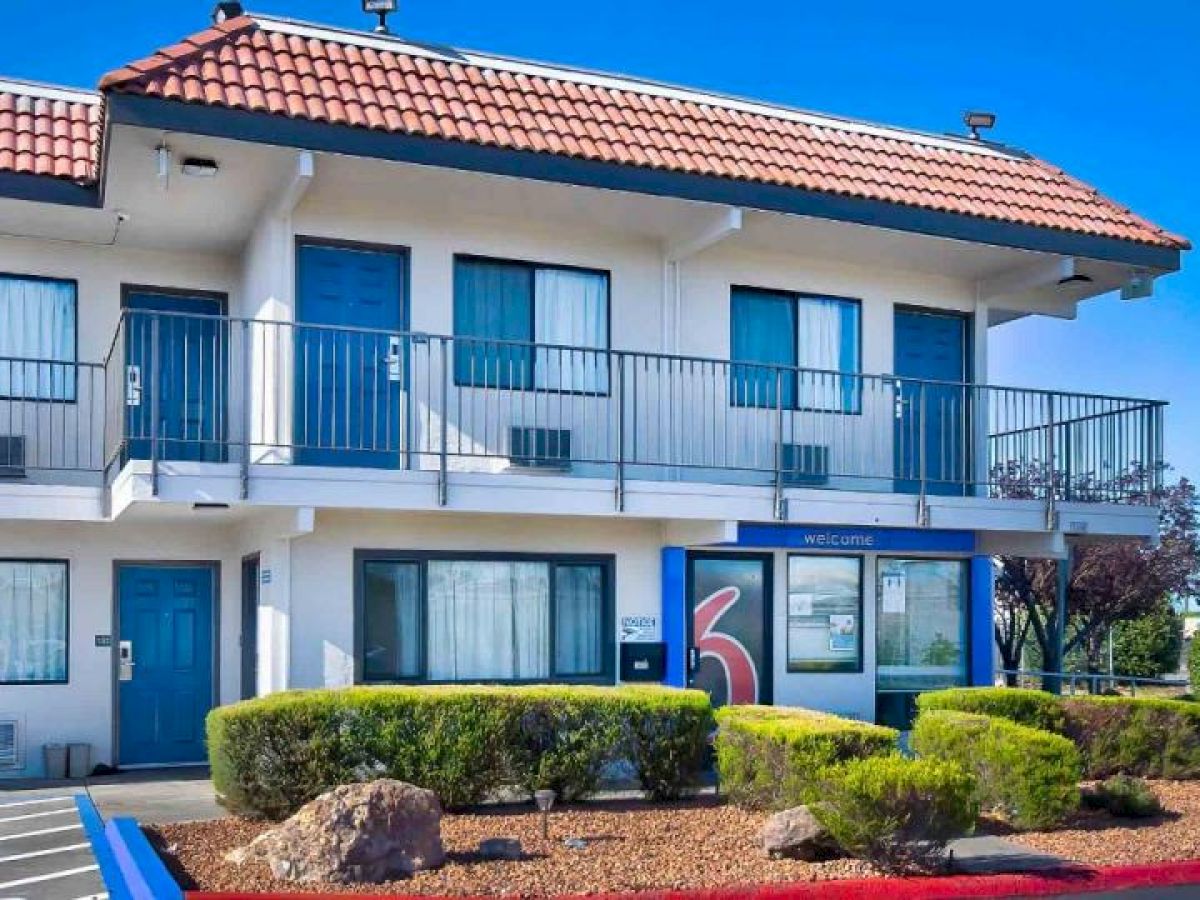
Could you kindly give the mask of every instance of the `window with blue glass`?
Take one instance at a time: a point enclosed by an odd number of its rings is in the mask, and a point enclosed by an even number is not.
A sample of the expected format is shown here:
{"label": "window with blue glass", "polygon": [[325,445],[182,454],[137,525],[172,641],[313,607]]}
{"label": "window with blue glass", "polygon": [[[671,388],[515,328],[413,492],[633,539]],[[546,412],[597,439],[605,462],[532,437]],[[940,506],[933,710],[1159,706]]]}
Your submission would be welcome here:
{"label": "window with blue glass", "polygon": [[74,401],[76,397],[76,283],[68,280],[6,274],[0,276],[0,397],[44,401]]}
{"label": "window with blue glass", "polygon": [[455,258],[454,285],[454,372],[456,385],[516,390],[538,390],[598,394],[608,393],[608,320],[609,282],[607,273],[592,270],[464,256]]}
{"label": "window with blue glass", "polygon": [[738,407],[799,409],[824,412],[855,413],[860,412],[860,392],[857,374],[861,370],[860,303],[854,299],[735,287],[731,296],[731,404]]}

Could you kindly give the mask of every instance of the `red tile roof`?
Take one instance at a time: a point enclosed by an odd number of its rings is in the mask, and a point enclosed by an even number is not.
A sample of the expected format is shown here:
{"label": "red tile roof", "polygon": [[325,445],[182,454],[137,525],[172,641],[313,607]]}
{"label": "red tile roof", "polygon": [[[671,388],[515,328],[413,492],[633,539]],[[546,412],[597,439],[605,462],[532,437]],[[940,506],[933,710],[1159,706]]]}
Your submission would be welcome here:
{"label": "red tile roof", "polygon": [[5,81],[0,83],[0,172],[48,176],[84,184],[92,183],[96,176],[101,116],[101,95],[39,85]]}
{"label": "red tile roof", "polygon": [[[1186,249],[1188,244],[1046,162],[993,145],[861,123],[630,79],[415,45],[399,40],[243,15],[220,23],[103,77],[101,90],[296,118],[342,126],[789,187],[1172,248]],[[81,141],[21,160],[59,174],[90,171]],[[44,113],[48,120],[22,126],[26,132],[64,129],[66,109]],[[0,106],[0,155],[13,140],[4,129],[4,107]],[[81,135],[82,121],[69,130]]]}

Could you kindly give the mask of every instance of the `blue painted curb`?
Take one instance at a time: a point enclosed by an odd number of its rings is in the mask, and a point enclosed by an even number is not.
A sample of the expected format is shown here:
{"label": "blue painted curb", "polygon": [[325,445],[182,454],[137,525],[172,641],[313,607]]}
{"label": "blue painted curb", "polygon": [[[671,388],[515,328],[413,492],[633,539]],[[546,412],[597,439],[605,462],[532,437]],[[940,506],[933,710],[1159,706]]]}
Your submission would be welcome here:
{"label": "blue painted curb", "polygon": [[115,818],[106,824],[91,800],[86,794],[78,794],[75,799],[81,822],[111,900],[183,900],[184,894],[141,830],[136,820],[131,818]]}

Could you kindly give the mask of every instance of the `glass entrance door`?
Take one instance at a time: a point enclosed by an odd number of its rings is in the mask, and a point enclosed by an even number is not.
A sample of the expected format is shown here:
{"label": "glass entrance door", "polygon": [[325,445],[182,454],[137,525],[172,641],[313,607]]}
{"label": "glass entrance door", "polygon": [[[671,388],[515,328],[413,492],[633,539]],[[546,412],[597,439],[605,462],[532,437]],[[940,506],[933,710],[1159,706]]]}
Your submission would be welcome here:
{"label": "glass entrance door", "polygon": [[690,614],[688,669],[690,686],[708,691],[715,705],[734,704],[761,704],[771,702],[771,651],[770,632],[772,555],[768,554],[694,554],[689,558]]}

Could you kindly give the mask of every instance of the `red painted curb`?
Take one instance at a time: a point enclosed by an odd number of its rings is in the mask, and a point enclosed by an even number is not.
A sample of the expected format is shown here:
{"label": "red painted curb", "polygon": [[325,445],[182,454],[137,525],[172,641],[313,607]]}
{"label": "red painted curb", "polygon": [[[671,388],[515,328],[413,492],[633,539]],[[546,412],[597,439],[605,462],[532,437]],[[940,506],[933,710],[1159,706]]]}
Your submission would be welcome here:
{"label": "red painted curb", "polygon": [[[999,875],[856,879],[705,889],[634,892],[562,896],[558,900],[726,900],[757,898],[761,900],[801,900],[818,896],[824,900],[868,900],[873,897],[894,900],[951,900],[955,898],[978,898],[1042,896],[1200,883],[1200,860],[1099,868],[1069,867],[1036,873]],[[314,894],[212,892],[190,891],[185,894],[186,900],[311,900],[315,897],[342,900],[496,900],[484,894],[476,898],[423,895]]]}

